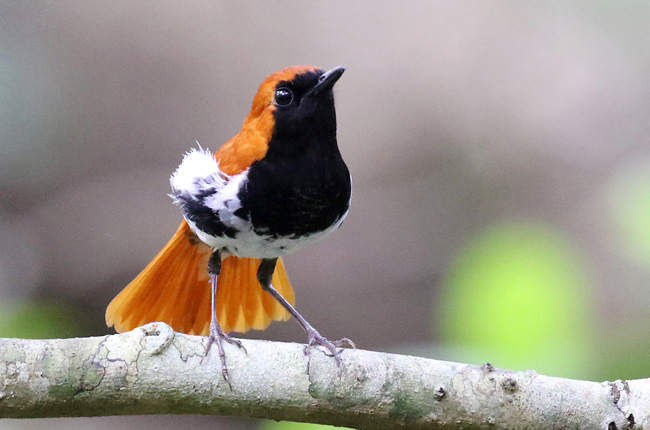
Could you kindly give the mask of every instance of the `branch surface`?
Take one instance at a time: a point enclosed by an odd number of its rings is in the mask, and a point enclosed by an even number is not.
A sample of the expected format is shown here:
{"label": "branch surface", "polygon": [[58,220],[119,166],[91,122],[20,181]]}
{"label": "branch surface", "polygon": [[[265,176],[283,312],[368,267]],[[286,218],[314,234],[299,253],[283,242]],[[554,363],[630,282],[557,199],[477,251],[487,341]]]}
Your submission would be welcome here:
{"label": "branch surface", "polygon": [[0,417],[55,417],[160,414],[214,414],[310,422],[364,429],[599,429],[607,430],[640,429],[650,425],[650,379],[597,383],[544,376],[532,371],[520,372],[497,369],[490,365],[478,366],[361,350],[346,350],[341,354],[346,367],[341,374],[333,359],[314,349],[309,357],[304,354],[304,345],[254,340],[242,340],[248,353],[225,342],[232,388],[222,379],[219,359],[215,352],[201,362],[206,338],[176,333],[165,323],[152,323],[127,333],[86,338],[37,340],[0,339]]}

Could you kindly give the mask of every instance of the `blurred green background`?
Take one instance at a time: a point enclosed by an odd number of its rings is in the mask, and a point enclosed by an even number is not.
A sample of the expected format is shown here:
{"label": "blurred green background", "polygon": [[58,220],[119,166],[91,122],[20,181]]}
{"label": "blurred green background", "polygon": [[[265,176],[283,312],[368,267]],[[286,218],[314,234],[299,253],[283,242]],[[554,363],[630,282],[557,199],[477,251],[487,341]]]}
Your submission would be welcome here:
{"label": "blurred green background", "polygon": [[[325,68],[348,66],[336,90],[340,148],[354,177],[353,205],[344,225],[328,239],[285,259],[301,312],[328,338],[350,337],[362,348],[418,355],[600,381],[650,377],[650,25],[650,3],[640,1],[456,2],[332,2],[121,1],[107,2],[0,1],[0,337],[64,337],[106,334],[103,313],[110,299],[139,272],[174,232],[181,217],[167,196],[169,176],[195,141],[213,150],[238,131],[259,83],[266,75],[288,65],[310,63]],[[180,416],[46,420],[2,420],[0,429],[50,428],[226,429],[309,430],[319,426],[216,417]],[[290,321],[243,336],[304,343],[304,334]]]}

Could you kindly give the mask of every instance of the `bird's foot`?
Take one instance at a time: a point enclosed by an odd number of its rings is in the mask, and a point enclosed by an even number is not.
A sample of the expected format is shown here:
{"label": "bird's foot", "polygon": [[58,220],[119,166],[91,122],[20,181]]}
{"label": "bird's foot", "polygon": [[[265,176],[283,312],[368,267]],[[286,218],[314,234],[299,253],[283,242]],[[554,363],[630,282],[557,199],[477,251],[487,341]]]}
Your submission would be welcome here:
{"label": "bird's foot", "polygon": [[327,355],[334,358],[339,368],[339,375],[341,375],[344,368],[344,364],[336,347],[349,346],[356,349],[355,343],[346,337],[336,341],[330,341],[324,337],[317,331],[312,329],[308,331],[308,342],[305,348],[304,352],[306,355],[310,355],[310,347],[315,346],[321,346],[330,352]]}
{"label": "bird's foot", "polygon": [[247,352],[241,341],[225,334],[218,325],[211,322],[210,327],[210,332],[201,362],[207,357],[214,342],[217,346],[217,347],[221,363],[223,379],[227,382],[232,391],[232,386],[229,377],[228,368],[226,362],[225,352],[223,348],[222,340],[234,345],[244,350],[245,354]]}

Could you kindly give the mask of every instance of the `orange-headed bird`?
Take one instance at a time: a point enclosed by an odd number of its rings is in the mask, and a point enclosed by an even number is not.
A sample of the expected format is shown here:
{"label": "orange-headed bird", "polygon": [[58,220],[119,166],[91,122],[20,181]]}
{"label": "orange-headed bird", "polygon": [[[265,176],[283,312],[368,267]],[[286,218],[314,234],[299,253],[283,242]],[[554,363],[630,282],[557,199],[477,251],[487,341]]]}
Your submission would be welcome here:
{"label": "orange-headed bird", "polygon": [[335,108],[332,88],[345,70],[342,66],[327,71],[311,66],[293,66],[269,75],[262,83],[239,133],[228,141],[214,154],[200,148],[189,151],[170,179],[172,191],[170,195],[185,217],[174,236],[148,265],[109,305],[106,311],[106,323],[120,333],[152,321],[165,321],[176,331],[209,336],[205,352],[206,356],[213,342],[218,346],[224,380],[229,381],[222,340],[241,346],[241,342],[227,335],[229,331],[244,332],[251,328],[264,330],[272,320],[286,320],[292,315],[308,334],[308,346],[321,345],[342,365],[337,346],[350,342],[347,338],[333,343],[318,333],[293,307],[294,297],[281,257],[324,237],[339,227],[348,213],[351,194],[351,178],[337,145]]}

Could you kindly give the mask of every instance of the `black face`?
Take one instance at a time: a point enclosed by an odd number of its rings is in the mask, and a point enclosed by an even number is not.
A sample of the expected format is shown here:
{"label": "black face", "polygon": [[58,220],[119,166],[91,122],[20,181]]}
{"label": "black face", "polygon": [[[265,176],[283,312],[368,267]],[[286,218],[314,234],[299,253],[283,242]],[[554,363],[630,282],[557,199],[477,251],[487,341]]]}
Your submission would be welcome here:
{"label": "black face", "polygon": [[274,102],[276,109],[274,113],[275,123],[275,131],[274,136],[282,139],[294,137],[301,140],[309,139],[312,135],[317,134],[320,139],[330,137],[335,139],[336,127],[336,120],[333,95],[331,84],[321,91],[313,90],[322,83],[323,69],[298,75],[291,81],[281,81],[276,86],[274,96]]}

